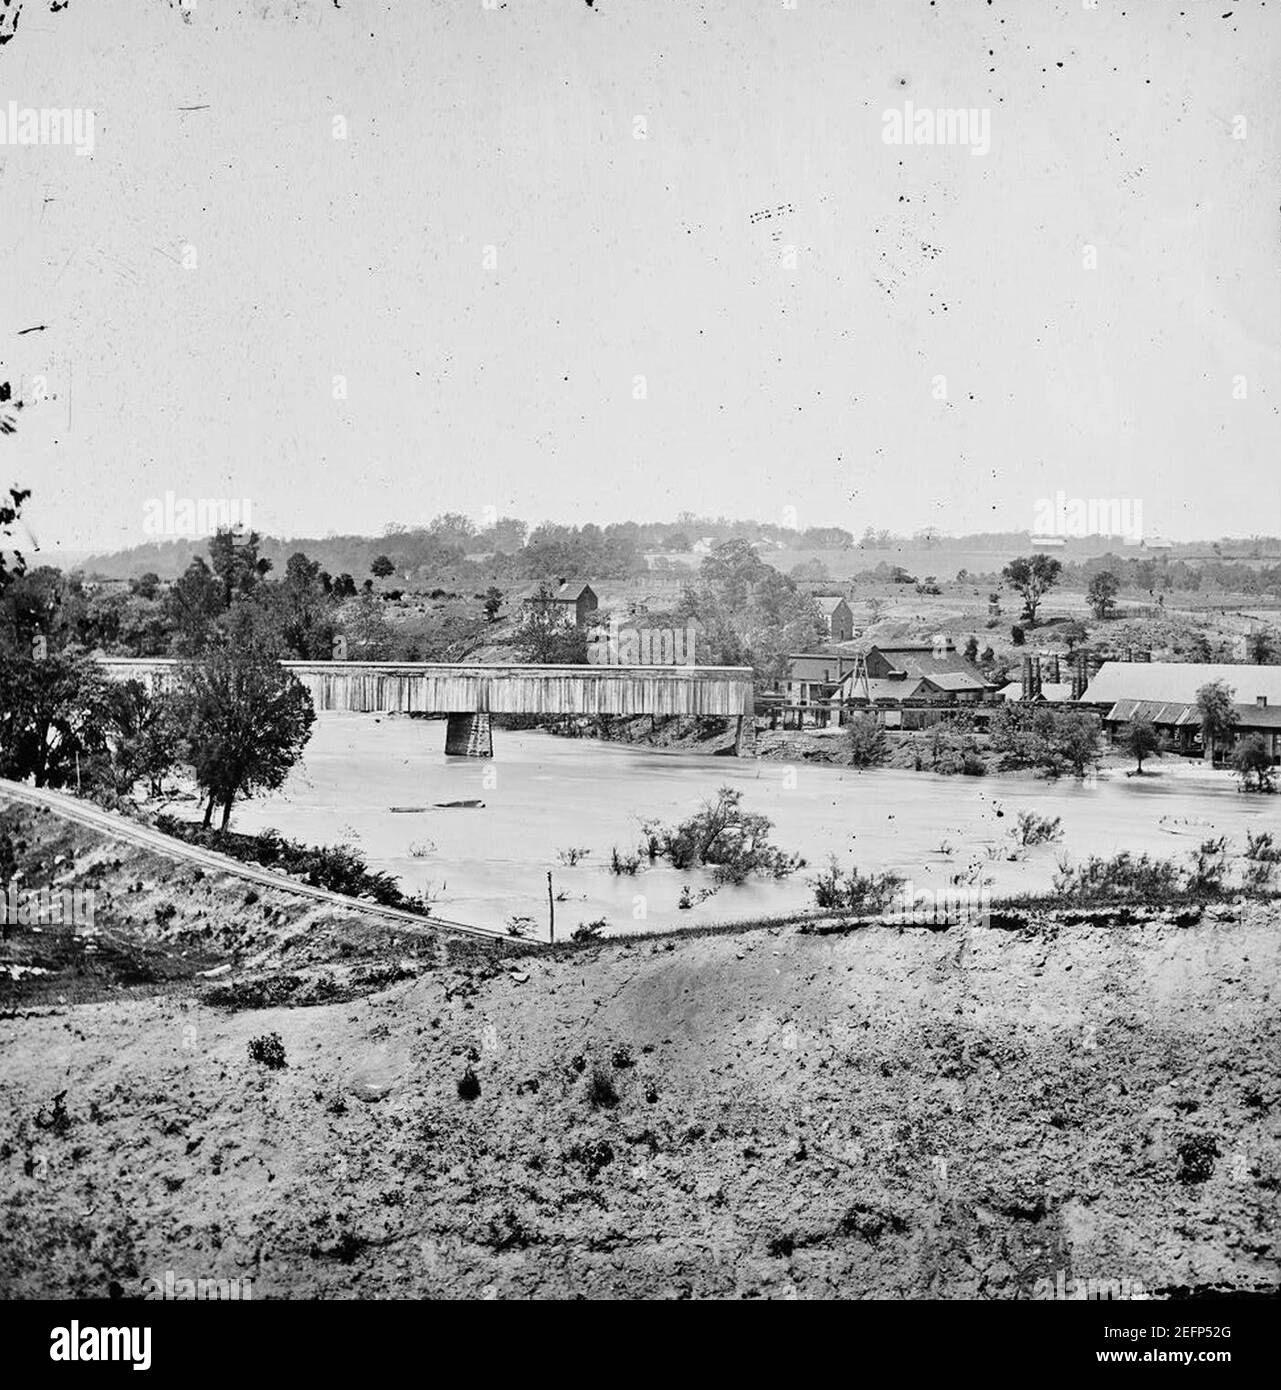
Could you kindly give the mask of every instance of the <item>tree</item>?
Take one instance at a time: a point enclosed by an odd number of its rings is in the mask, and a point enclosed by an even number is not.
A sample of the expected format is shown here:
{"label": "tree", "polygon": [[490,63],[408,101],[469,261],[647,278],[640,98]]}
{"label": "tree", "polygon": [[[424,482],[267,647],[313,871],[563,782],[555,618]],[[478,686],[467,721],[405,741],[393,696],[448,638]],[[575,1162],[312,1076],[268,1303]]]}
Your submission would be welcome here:
{"label": "tree", "polygon": [[388,577],[394,573],[395,567],[389,557],[384,554],[375,558],[371,565],[371,572],[376,578],[383,579]]}
{"label": "tree", "polygon": [[1136,718],[1131,720],[1125,732],[1123,743],[1125,748],[1136,760],[1138,773],[1142,775],[1144,758],[1151,755],[1162,756],[1161,740],[1154,725],[1148,719]]}
{"label": "tree", "polygon": [[1062,565],[1058,559],[1039,553],[1029,557],[1017,557],[1004,567],[1002,576],[1023,598],[1025,615],[1029,624],[1035,627],[1038,609],[1045,594],[1059,581]]}
{"label": "tree", "polygon": [[979,646],[977,636],[971,635],[967,640],[964,649],[964,656],[966,660],[972,664],[977,664],[979,653]]}
{"label": "tree", "polygon": [[1059,627],[1058,636],[1066,645],[1070,656],[1076,647],[1086,642],[1088,637],[1088,632],[1084,625],[1079,620],[1071,620]]}
{"label": "tree", "polygon": [[867,768],[879,766],[885,762],[889,753],[887,737],[883,728],[873,713],[856,713],[847,724],[847,739],[851,766],[858,768]]}
{"label": "tree", "polygon": [[106,703],[106,717],[116,791],[127,796],[138,779],[145,778],[151,796],[161,796],[163,779],[178,762],[182,739],[182,731],[174,698],[149,691],[142,682],[132,679],[111,686]]}
{"label": "tree", "polygon": [[207,798],[203,824],[209,827],[215,805],[222,806],[221,831],[226,829],[236,797],[281,786],[308,741],[315,716],[310,696],[296,677],[277,662],[221,645],[211,650],[202,660],[185,663],[179,670],[177,705],[190,749],[189,757],[201,792]]}
{"label": "tree", "polygon": [[222,583],[224,607],[229,606],[234,595],[247,595],[271,568],[271,561],[259,558],[258,551],[261,537],[252,531],[245,535],[229,528],[219,528],[209,542],[210,561],[213,571]]}
{"label": "tree", "polygon": [[1273,634],[1267,628],[1259,628],[1251,631],[1247,639],[1247,650],[1251,664],[1262,665],[1270,664],[1273,660],[1276,652]]}
{"label": "tree", "polygon": [[91,658],[72,652],[59,652],[40,658],[20,653],[7,654],[0,664],[0,775],[20,781],[30,777],[37,787],[60,787],[75,783],[77,764],[105,752],[105,714],[108,684]]}
{"label": "tree", "polygon": [[173,629],[172,650],[179,657],[199,655],[207,645],[216,619],[226,606],[223,587],[202,558],[198,556],[193,558],[185,571],[170,589],[164,601],[166,616]]}
{"label": "tree", "polygon": [[1232,743],[1239,720],[1233,702],[1235,692],[1222,681],[1215,681],[1198,688],[1196,702],[1200,721],[1202,742],[1205,753],[1212,761],[1217,761],[1217,752],[1219,745]]}
{"label": "tree", "polygon": [[1100,571],[1092,576],[1087,587],[1087,600],[1096,618],[1103,621],[1115,605],[1115,598],[1120,588],[1119,578],[1112,571]]}
{"label": "tree", "polygon": [[496,620],[503,601],[502,591],[495,586],[490,586],[486,591],[483,604],[487,619],[491,623]]}
{"label": "tree", "polygon": [[[8,501],[0,500],[0,542],[9,542],[19,521],[22,506],[30,497],[30,490],[11,487],[8,491]],[[21,551],[13,550],[6,555],[5,544],[0,544],[0,597],[4,594],[11,580],[25,572],[25,559]],[[4,401],[9,399],[8,383],[4,383]]]}
{"label": "tree", "polygon": [[1240,778],[1245,791],[1271,792],[1275,790],[1273,765],[1271,756],[1263,736],[1259,734],[1253,734],[1241,740],[1231,756],[1230,765]]}
{"label": "tree", "polygon": [[341,599],[355,596],[357,592],[355,582],[351,574],[344,572],[333,582],[332,592],[335,597]]}
{"label": "tree", "polygon": [[391,657],[395,643],[394,633],[385,615],[381,600],[372,593],[362,592],[353,603],[346,606],[342,616],[342,628],[347,639],[349,660],[383,660]]}

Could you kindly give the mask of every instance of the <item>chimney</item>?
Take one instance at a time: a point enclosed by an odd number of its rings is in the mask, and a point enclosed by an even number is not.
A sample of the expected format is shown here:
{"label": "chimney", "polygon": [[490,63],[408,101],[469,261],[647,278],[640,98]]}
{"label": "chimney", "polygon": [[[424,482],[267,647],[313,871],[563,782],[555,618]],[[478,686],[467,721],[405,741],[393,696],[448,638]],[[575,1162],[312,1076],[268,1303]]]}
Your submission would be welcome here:
{"label": "chimney", "polygon": [[1256,704],[1257,708],[1264,709],[1268,707],[1268,697],[1265,695],[1258,695],[1256,698]]}
{"label": "chimney", "polygon": [[1042,682],[1041,659],[1039,654],[1032,658],[1032,676],[1033,698],[1039,699],[1042,694]]}
{"label": "chimney", "polygon": [[1021,699],[1026,700],[1032,699],[1032,659],[1030,655],[1025,655],[1022,659],[1021,687]]}
{"label": "chimney", "polygon": [[1056,684],[1060,683],[1061,675],[1060,658],[1058,654],[1054,654],[1048,658],[1049,664],[1049,678],[1052,683]]}
{"label": "chimney", "polygon": [[946,657],[951,644],[945,634],[935,634],[932,640],[932,654],[935,659],[941,659]]}

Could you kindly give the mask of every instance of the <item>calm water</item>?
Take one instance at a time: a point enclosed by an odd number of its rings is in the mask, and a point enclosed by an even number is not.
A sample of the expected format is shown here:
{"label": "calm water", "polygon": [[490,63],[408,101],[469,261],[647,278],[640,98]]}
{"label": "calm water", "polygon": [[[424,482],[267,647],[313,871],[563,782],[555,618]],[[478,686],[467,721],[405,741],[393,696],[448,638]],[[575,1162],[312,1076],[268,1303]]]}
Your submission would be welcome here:
{"label": "calm water", "polygon": [[[494,761],[444,758],[444,722],[355,714],[319,715],[306,754],[282,791],[237,807],[232,828],[250,832],[273,826],[286,836],[315,844],[348,841],[359,846],[373,867],[391,872],[410,890],[432,890],[443,917],[501,927],[514,915],[532,916],[545,937],[548,916],[547,871],[566,900],[556,903],[557,936],[603,915],[614,932],[738,920],[811,907],[810,874],[834,854],[843,866],[897,870],[920,887],[946,888],[954,873],[979,860],[994,893],[1049,888],[1058,857],[1145,850],[1163,857],[1185,854],[1210,835],[1224,834],[1241,845],[1245,828],[1281,828],[1278,798],[1240,795],[1233,777],[1173,763],[1156,778],[1130,779],[1117,772],[1081,784],[1008,777],[960,778],[887,770],[861,772],[825,766],[693,756],[528,733],[494,732]],[[607,868],[612,846],[634,851],[643,819],[682,820],[724,784],[744,788],[744,806],[772,818],[776,845],[804,856],[810,867],[783,881],[725,887],[691,910],[676,909],[682,888],[710,886],[710,877],[647,865],[636,877],[614,876]],[[1012,864],[1001,853],[1020,809],[1061,817],[1065,838]],[[476,798],[484,807],[395,814],[389,808]],[[557,852],[573,847],[592,851],[573,868],[560,863]]]}

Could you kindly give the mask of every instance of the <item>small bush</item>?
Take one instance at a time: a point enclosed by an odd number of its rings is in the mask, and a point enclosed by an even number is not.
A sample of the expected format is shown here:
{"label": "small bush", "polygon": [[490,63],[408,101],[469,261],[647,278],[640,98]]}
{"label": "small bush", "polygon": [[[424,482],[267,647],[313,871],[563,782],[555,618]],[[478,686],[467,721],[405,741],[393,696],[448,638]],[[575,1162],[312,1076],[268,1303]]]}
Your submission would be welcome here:
{"label": "small bush", "polygon": [[593,1109],[612,1109],[618,1105],[620,1098],[609,1074],[601,1068],[597,1067],[593,1071],[588,1083],[587,1098]]}
{"label": "small bush", "polygon": [[466,1102],[472,1102],[481,1095],[481,1085],[472,1067],[468,1066],[457,1083],[457,1093],[460,1099]]}
{"label": "small bush", "polygon": [[274,1032],[251,1039],[248,1045],[248,1054],[250,1059],[270,1069],[284,1069],[287,1064],[283,1041],[278,1033]]}
{"label": "small bush", "polygon": [[843,873],[834,856],[826,869],[808,881],[814,892],[815,903],[819,909],[871,914],[885,911],[904,884],[903,877],[890,871],[863,875],[854,867]]}
{"label": "small bush", "polygon": [[1009,833],[1020,845],[1027,847],[1062,840],[1061,817],[1043,817],[1034,812],[1018,812],[1016,825]]}
{"label": "small bush", "polygon": [[1180,1143],[1177,1150],[1180,1162],[1177,1176],[1179,1181],[1188,1185],[1203,1183],[1209,1179],[1214,1170],[1214,1160],[1222,1155],[1217,1141],[1211,1136],[1200,1135],[1191,1137]]}
{"label": "small bush", "polygon": [[847,726],[847,737],[850,765],[857,768],[870,768],[882,765],[888,757],[888,742],[884,729],[873,714],[859,713],[852,717]]}
{"label": "small bush", "polygon": [[557,851],[558,861],[563,865],[570,867],[577,865],[579,861],[591,854],[590,849],[581,847],[569,847]]}
{"label": "small bush", "polygon": [[610,869],[613,874],[618,875],[635,876],[640,866],[640,856],[636,853],[620,853],[618,847],[614,845],[611,855]]}
{"label": "small bush", "polygon": [[603,917],[590,922],[579,924],[571,934],[571,940],[579,942],[595,941],[600,939],[608,926],[608,920]]}

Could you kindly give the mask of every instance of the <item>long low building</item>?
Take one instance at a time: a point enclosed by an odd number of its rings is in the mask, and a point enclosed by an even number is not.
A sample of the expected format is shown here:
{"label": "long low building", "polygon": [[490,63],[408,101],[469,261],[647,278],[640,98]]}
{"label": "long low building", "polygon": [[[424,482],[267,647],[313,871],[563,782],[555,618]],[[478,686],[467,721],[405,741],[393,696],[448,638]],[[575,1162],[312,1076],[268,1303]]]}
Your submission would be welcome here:
{"label": "long low building", "polygon": [[1106,662],[1087,686],[1080,702],[1098,708],[1107,736],[1115,741],[1136,718],[1149,721],[1181,753],[1204,756],[1197,692],[1206,686],[1220,681],[1230,690],[1237,717],[1236,740],[1256,734],[1262,737],[1274,763],[1281,763],[1281,667],[1215,663]]}

